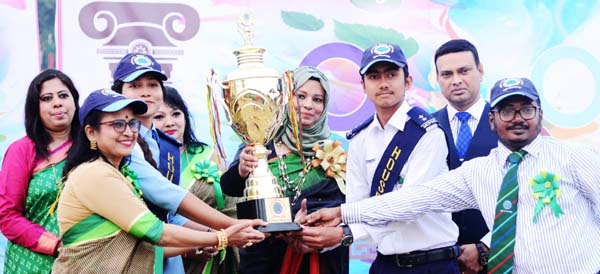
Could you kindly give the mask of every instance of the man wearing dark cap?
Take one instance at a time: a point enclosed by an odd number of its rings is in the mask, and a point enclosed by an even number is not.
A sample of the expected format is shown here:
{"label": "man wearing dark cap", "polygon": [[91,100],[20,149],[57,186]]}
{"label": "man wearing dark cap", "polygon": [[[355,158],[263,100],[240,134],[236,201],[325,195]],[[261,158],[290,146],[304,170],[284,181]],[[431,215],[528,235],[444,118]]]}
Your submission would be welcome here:
{"label": "man wearing dark cap", "polygon": [[[406,90],[411,87],[412,78],[409,74],[405,56],[398,45],[386,43],[377,43],[364,51],[360,71],[364,91],[375,106],[376,113],[366,121],[347,135],[350,140],[347,165],[346,184],[346,198],[348,202],[355,202],[430,180],[448,170],[446,162],[447,150],[444,134],[435,121],[427,112],[417,107],[410,107],[404,100]],[[377,256],[370,269],[370,273],[460,273],[456,259],[460,253],[460,249],[456,242],[458,230],[449,213],[429,213],[409,222],[391,222],[379,227],[360,224],[341,225],[337,241],[347,245],[351,243],[350,239],[364,239],[374,243],[377,248]],[[303,241],[310,246],[319,248],[323,246],[313,240],[316,235],[310,235],[310,227],[303,231]]]}
{"label": "man wearing dark cap", "polygon": [[385,225],[390,222],[400,221],[409,222],[424,214],[463,210],[469,208],[480,209],[491,232],[491,239],[486,242],[489,249],[488,273],[598,273],[600,269],[600,175],[600,156],[590,149],[568,145],[550,137],[540,135],[543,116],[538,93],[532,82],[524,78],[507,78],[497,82],[491,92],[491,110],[489,114],[490,125],[499,137],[499,145],[486,156],[467,161],[460,167],[426,183],[407,187],[392,193],[354,203],[344,204],[339,208],[323,209],[306,217],[308,223],[320,222],[334,225],[341,220],[345,223],[363,223],[373,225]]}
{"label": "man wearing dark cap", "polygon": [[[490,106],[480,95],[480,87],[484,72],[483,66],[480,61],[478,52],[474,45],[465,39],[454,39],[442,44],[435,52],[434,59],[437,75],[437,80],[442,94],[448,103],[445,107],[432,114],[446,134],[446,140],[448,148],[448,165],[450,170],[457,168],[465,161],[478,157],[487,156],[492,148],[497,147],[498,139],[496,133],[491,130],[488,117]],[[478,273],[485,273],[485,259],[487,255],[481,240],[489,231],[485,222],[479,210],[469,209],[453,213],[452,218],[459,228],[458,244],[461,245],[461,255],[458,260],[461,271],[466,274]]]}

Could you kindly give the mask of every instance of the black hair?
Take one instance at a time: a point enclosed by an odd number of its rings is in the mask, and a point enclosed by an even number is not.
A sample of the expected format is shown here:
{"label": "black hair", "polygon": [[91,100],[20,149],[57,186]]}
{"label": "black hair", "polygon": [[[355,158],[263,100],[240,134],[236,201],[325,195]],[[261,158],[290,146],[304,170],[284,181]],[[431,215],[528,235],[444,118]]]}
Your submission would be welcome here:
{"label": "black hair", "polygon": [[[407,77],[409,76],[409,72],[408,65],[405,65],[402,69],[404,75],[404,79],[402,80],[406,81]],[[370,67],[362,76],[361,74],[361,80],[365,81],[364,80],[365,75],[369,73],[369,71]],[[396,64],[389,62],[391,64],[395,66],[396,66],[397,69],[400,69],[400,67]]]}
{"label": "black hair", "polygon": [[[85,162],[90,162],[97,159],[99,157],[103,157],[99,150],[92,150],[90,147],[90,142],[86,135],[85,131],[83,129],[78,131],[77,137],[73,139],[73,144],[69,153],[67,157],[65,165],[63,170],[63,174],[64,178],[67,178],[68,173],[74,168]],[[89,125],[95,129],[99,129],[100,125],[100,121],[102,117],[103,112],[96,110],[91,110],[85,119],[83,125]]]}
{"label": "black hair", "polygon": [[462,52],[469,51],[472,53],[476,65],[479,66],[480,62],[478,52],[476,48],[473,44],[468,41],[464,39],[453,39],[441,45],[436,51],[434,55],[434,61],[436,68],[437,73],[437,59],[441,56],[452,53]]}
{"label": "black hair", "polygon": [[46,69],[37,75],[30,83],[26,97],[24,112],[25,116],[25,126],[27,137],[33,141],[35,145],[36,155],[37,159],[47,158],[49,154],[48,147],[52,139],[44,125],[40,115],[40,94],[43,84],[47,81],[54,79],[59,79],[68,89],[74,101],[75,109],[70,127],[69,139],[74,140],[80,128],[79,121],[79,94],[72,81],[65,73],[55,69]]}
{"label": "black hair", "polygon": [[180,109],[183,113],[185,121],[185,126],[183,136],[183,143],[187,149],[200,149],[199,153],[208,145],[198,140],[193,130],[192,123],[192,118],[187,105],[179,93],[176,89],[170,86],[165,86],[165,90],[164,103],[165,103],[172,108]]}

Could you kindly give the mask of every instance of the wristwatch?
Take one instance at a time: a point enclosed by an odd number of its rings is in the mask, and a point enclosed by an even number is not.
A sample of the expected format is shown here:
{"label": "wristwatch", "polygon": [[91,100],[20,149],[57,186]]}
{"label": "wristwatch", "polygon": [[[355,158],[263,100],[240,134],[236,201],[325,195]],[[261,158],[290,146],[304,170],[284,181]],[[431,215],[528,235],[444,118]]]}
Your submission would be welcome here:
{"label": "wristwatch", "polygon": [[339,226],[342,228],[343,232],[342,238],[341,241],[341,246],[347,247],[351,245],[353,242],[353,236],[351,231],[348,225],[344,224],[343,224]]}
{"label": "wristwatch", "polygon": [[487,266],[488,262],[489,255],[488,252],[485,251],[484,245],[482,242],[478,242],[477,244],[476,242],[476,247],[479,253],[479,262],[481,266]]}

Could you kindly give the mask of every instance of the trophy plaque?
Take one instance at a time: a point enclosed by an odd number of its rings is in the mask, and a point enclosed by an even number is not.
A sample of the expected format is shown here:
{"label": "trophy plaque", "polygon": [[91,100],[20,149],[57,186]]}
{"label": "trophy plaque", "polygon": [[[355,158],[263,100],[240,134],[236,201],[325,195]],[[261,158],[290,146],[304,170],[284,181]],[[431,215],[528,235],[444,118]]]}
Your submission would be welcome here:
{"label": "trophy plaque", "polygon": [[[283,77],[274,69],[266,67],[263,63],[263,55],[265,49],[254,47],[251,42],[254,32],[254,17],[249,14],[243,14],[238,20],[238,30],[244,38],[244,47],[234,51],[238,62],[238,69],[227,74],[226,80],[222,83],[224,108],[232,128],[245,144],[254,146],[255,150],[254,156],[258,158],[258,165],[250,174],[245,183],[244,197],[245,201],[237,204],[237,218],[242,219],[250,219],[261,218],[270,224],[265,227],[259,227],[258,230],[264,232],[273,232],[296,231],[301,230],[300,226],[292,221],[290,202],[289,197],[285,197],[276,179],[270,171],[267,163],[268,151],[265,146],[272,140],[283,123],[288,97],[293,91],[291,76],[291,72],[286,72]],[[211,84],[219,81],[212,78],[209,82],[209,91],[216,89]],[[212,77],[219,77],[214,72]]]}

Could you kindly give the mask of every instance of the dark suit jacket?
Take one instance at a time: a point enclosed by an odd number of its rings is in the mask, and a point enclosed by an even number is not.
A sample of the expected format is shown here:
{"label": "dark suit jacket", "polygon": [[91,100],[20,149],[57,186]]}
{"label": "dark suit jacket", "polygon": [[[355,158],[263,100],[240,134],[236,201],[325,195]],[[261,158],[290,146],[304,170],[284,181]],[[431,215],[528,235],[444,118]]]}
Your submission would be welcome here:
{"label": "dark suit jacket", "polygon": [[[453,220],[459,228],[459,235],[458,242],[460,245],[479,242],[482,237],[489,231],[485,222],[479,210],[471,209],[453,213]],[[490,106],[487,102],[465,156],[465,161],[474,158],[488,155],[491,149],[497,147],[498,139],[497,134],[491,130],[489,122],[488,114],[490,110]],[[457,168],[463,163],[459,159],[449,120],[447,107],[444,108],[432,114],[438,121],[440,126],[445,133],[447,145],[449,151],[447,160],[450,170]]]}

